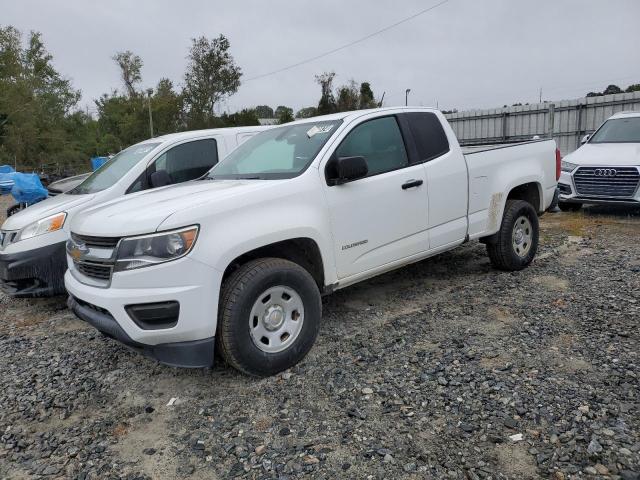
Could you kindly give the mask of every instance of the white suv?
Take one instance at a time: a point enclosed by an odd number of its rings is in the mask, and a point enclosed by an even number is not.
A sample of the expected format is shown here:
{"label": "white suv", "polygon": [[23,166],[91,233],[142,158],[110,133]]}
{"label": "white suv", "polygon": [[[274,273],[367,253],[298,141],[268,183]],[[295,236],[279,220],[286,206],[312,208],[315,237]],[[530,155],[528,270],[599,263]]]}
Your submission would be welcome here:
{"label": "white suv", "polygon": [[558,183],[559,193],[559,207],[563,210],[579,210],[583,204],[616,204],[640,206],[640,191],[638,187],[640,183],[640,112],[621,112],[609,117],[592,135],[584,137],[582,146],[574,152],[566,156],[562,164],[562,172]]}

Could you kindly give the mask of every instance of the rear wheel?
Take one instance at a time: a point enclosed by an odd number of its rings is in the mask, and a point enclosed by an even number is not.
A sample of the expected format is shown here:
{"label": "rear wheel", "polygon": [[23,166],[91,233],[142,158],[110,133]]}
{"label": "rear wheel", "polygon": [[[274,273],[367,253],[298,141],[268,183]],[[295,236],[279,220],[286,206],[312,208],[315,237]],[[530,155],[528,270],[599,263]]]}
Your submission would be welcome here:
{"label": "rear wheel", "polygon": [[560,202],[559,201],[558,206],[561,210],[565,212],[570,211],[574,211],[572,212],[579,211],[582,207],[582,203],[564,202]]}
{"label": "rear wheel", "polygon": [[487,251],[493,265],[501,270],[514,271],[521,270],[531,263],[537,251],[539,234],[539,225],[537,213],[531,204],[522,200],[507,200],[500,230],[493,241],[487,244]]}
{"label": "rear wheel", "polygon": [[318,334],[321,315],[321,302],[319,290],[314,280],[306,270],[291,261],[275,258],[256,259],[242,266],[229,277],[223,288],[219,310],[217,341],[218,349],[228,364],[245,373],[257,376],[269,376],[291,367],[303,359],[311,348]]}

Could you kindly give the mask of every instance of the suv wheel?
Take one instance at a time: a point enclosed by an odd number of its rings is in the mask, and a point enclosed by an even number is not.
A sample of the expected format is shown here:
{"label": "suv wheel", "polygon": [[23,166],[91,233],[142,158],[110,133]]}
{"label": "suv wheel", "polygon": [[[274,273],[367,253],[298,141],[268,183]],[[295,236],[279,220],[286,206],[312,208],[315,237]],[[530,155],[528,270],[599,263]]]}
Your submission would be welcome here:
{"label": "suv wheel", "polygon": [[539,234],[539,225],[537,213],[531,204],[522,200],[507,200],[501,226],[493,242],[487,244],[487,251],[493,265],[501,270],[514,271],[523,269],[531,263],[537,251]]}
{"label": "suv wheel", "polygon": [[257,376],[270,376],[291,367],[301,361],[311,348],[318,334],[321,315],[321,297],[315,281],[305,269],[290,261],[276,258],[266,258],[251,261],[242,266],[231,275],[223,287],[219,309],[217,340],[218,349],[228,364],[245,373]]}

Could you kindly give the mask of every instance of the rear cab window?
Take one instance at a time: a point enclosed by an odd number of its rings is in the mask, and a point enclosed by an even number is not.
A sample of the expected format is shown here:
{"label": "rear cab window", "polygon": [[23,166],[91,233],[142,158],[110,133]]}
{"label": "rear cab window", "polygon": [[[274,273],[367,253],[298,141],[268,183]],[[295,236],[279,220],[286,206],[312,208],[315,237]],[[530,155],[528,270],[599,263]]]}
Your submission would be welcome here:
{"label": "rear cab window", "polygon": [[428,112],[411,112],[403,114],[406,120],[417,151],[417,161],[413,163],[420,163],[428,161],[447,153],[450,149],[449,143],[445,132],[439,119],[434,113]]}

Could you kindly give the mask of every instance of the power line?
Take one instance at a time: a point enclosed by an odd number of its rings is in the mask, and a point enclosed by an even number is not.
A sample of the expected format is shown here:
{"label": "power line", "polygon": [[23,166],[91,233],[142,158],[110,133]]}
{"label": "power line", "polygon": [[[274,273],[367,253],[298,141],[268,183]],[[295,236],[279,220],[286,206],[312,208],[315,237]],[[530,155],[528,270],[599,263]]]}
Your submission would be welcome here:
{"label": "power line", "polygon": [[340,51],[367,40],[375,36],[385,32],[411,20],[432,10],[448,2],[450,0],[443,0],[438,3],[430,7],[420,11],[399,21],[351,42],[331,50],[306,59],[285,67],[269,72],[244,79],[244,82],[246,82],[262,78],[280,73],[314,61]]}

